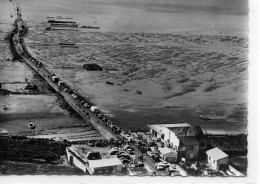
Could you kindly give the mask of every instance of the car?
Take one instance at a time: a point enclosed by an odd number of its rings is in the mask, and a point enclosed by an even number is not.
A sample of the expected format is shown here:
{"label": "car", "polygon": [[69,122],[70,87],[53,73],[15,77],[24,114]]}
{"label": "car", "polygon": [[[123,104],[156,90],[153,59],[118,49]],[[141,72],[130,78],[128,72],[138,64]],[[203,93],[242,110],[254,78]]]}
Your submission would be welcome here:
{"label": "car", "polygon": [[163,164],[164,164],[165,168],[169,168],[171,165],[171,164],[165,161],[160,162]]}
{"label": "car", "polygon": [[123,145],[123,150],[133,151],[135,149],[129,145],[125,145],[124,147]]}
{"label": "car", "polygon": [[102,114],[97,114],[97,117],[100,119],[102,119],[103,115],[102,117]]}
{"label": "car", "polygon": [[164,170],[165,168],[163,164],[159,163],[157,164],[156,165],[156,169],[159,170]]}
{"label": "car", "polygon": [[122,131],[120,134],[122,137],[125,137],[125,132]]}
{"label": "car", "polygon": [[86,103],[85,102],[83,106],[87,108],[91,107],[90,106],[90,105]]}
{"label": "car", "polygon": [[176,165],[173,165],[169,167],[168,169],[169,175],[171,172],[175,172],[179,170],[176,169]]}
{"label": "car", "polygon": [[160,162],[160,157],[157,155],[156,155],[152,157],[155,162]]}
{"label": "car", "polygon": [[119,148],[117,147],[112,147],[111,150],[112,152],[112,150],[115,151],[119,151]]}
{"label": "car", "polygon": [[126,150],[127,153],[131,155],[135,155],[136,154],[132,151]]}
{"label": "car", "polygon": [[136,167],[144,167],[144,164],[143,163],[139,163],[134,166]]}
{"label": "car", "polygon": [[154,157],[155,155],[155,153],[151,151],[147,151],[147,155],[151,157]]}
{"label": "car", "polygon": [[147,147],[146,149],[147,151],[151,151],[153,150],[149,147]]}
{"label": "car", "polygon": [[109,155],[115,155],[119,154],[119,151],[115,150],[113,150],[109,152]]}
{"label": "car", "polygon": [[175,171],[168,174],[171,176],[182,176],[179,171]]}
{"label": "car", "polygon": [[127,159],[123,159],[120,161],[124,164],[128,164],[132,161]]}
{"label": "car", "polygon": [[111,123],[110,125],[109,123],[109,127],[112,128],[115,126],[115,125]]}
{"label": "car", "polygon": [[119,151],[119,153],[120,155],[124,154],[128,154],[124,151]]}
{"label": "car", "polygon": [[131,156],[128,154],[122,154],[117,156],[120,158],[124,158],[125,159],[132,160]]}

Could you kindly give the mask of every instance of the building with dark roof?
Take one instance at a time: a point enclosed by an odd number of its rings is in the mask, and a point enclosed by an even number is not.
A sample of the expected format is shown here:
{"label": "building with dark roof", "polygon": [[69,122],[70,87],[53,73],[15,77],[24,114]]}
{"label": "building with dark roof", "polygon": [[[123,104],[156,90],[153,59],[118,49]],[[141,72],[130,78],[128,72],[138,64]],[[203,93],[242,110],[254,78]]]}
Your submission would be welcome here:
{"label": "building with dark roof", "polygon": [[168,145],[175,151],[178,153],[178,160],[182,159],[180,158],[184,158],[187,160],[196,160],[201,155],[205,156],[204,155],[207,147],[207,141],[206,137],[203,132],[199,126],[190,126],[190,125],[186,123],[181,123],[183,124],[167,124],[151,125],[147,125],[150,127],[150,131],[153,137],[155,137]]}

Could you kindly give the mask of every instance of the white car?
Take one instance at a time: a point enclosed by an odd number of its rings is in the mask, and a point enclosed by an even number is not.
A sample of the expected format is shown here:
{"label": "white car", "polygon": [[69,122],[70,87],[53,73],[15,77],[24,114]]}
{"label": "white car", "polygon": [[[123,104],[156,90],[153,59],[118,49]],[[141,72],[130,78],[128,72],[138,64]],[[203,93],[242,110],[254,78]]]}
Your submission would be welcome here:
{"label": "white car", "polygon": [[168,168],[171,167],[171,164],[165,161],[160,162],[166,167],[164,168]]}
{"label": "white car", "polygon": [[125,132],[123,131],[119,134],[123,137],[125,137]]}
{"label": "white car", "polygon": [[174,166],[170,166],[168,169],[169,174],[170,173],[173,172],[177,172],[178,171],[175,165]]}
{"label": "white car", "polygon": [[113,148],[110,150],[116,151],[114,150],[119,151],[119,148],[117,147],[111,147]]}
{"label": "white car", "polygon": [[110,124],[109,127],[112,128],[116,125],[113,124]]}
{"label": "white car", "polygon": [[151,151],[147,151],[147,155],[149,155],[151,157],[155,156],[155,153]]}
{"label": "white car", "polygon": [[165,168],[163,164],[159,163],[157,164],[156,165],[156,169],[159,170],[164,170]]}

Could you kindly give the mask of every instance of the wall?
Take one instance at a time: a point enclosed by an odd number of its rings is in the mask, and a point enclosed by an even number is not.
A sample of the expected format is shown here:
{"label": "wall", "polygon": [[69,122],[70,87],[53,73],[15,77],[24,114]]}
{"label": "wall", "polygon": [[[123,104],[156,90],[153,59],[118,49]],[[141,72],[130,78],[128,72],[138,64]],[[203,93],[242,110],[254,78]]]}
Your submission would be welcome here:
{"label": "wall", "polygon": [[110,173],[117,173],[122,172],[122,165],[116,165],[114,166],[109,166],[105,167],[95,168],[90,167],[90,169],[93,175],[94,174],[99,174],[99,172],[101,172],[105,173],[107,171]]}
{"label": "wall", "polygon": [[176,154],[172,152],[172,153],[165,154],[163,158],[165,158],[163,159],[171,163],[175,163],[177,160],[177,152]]}
{"label": "wall", "polygon": [[[217,170],[217,161],[213,160],[213,158],[209,156],[208,157],[208,162],[214,170]],[[215,161],[215,162],[214,163],[214,161]]]}
{"label": "wall", "polygon": [[[199,152],[199,144],[195,145],[193,145],[193,149],[191,149],[191,145],[186,146],[186,160],[196,160],[198,158]],[[193,155],[192,159],[191,156],[190,158],[191,154],[193,154]]]}
{"label": "wall", "polygon": [[216,170],[219,170],[219,166],[223,164],[227,165],[228,163],[228,157],[224,157],[226,158],[223,158],[217,161],[217,165]]}
{"label": "wall", "polygon": [[245,176],[233,167],[230,165],[229,166],[229,171],[230,171],[236,176]]}
{"label": "wall", "polygon": [[221,160],[213,160],[212,158],[210,159],[208,155],[208,163],[211,165],[214,170],[218,170],[219,169],[219,165],[226,164],[228,164],[228,157],[220,159]]}
{"label": "wall", "polygon": [[[178,150],[178,149],[180,142],[177,136],[175,136],[175,134],[167,128],[162,128],[162,130],[159,135],[158,131],[157,134],[156,138],[161,138],[161,134],[164,134],[164,139],[162,141],[164,142],[168,142],[168,139],[170,143],[170,147],[174,148],[174,146],[176,146],[176,150]],[[154,130],[150,128],[150,132],[154,137]]]}
{"label": "wall", "polygon": [[77,167],[84,171],[85,173],[86,171],[86,167],[85,163],[84,163],[78,159],[78,158],[73,155],[69,149],[70,148],[66,148],[68,162],[71,163],[71,155],[73,158],[73,164]]}

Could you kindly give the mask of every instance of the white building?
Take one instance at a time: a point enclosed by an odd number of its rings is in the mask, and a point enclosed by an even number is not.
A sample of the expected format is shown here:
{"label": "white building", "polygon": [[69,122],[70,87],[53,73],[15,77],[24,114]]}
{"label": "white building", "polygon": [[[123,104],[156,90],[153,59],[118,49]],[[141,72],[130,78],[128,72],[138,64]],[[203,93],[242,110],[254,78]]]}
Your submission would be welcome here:
{"label": "white building", "polygon": [[174,132],[169,129],[172,128],[176,128],[189,127],[191,126],[187,123],[183,123],[179,124],[162,124],[148,125],[149,129],[150,128],[151,135],[157,138],[162,140],[164,142],[169,142],[170,146],[171,147],[176,149],[177,151],[180,144],[180,140],[179,139]]}
{"label": "white building", "polygon": [[93,174],[108,173],[120,173],[123,171],[123,167],[125,167],[121,161],[115,156],[107,156],[105,157],[103,156],[98,159],[92,160],[87,157],[89,155],[88,153],[92,153],[94,152],[90,152],[86,153],[87,154],[79,153],[79,151],[74,147],[67,147],[66,150],[68,162],[72,165],[74,165],[86,173],[89,172],[92,176]]}
{"label": "white building", "polygon": [[113,172],[111,171],[118,172],[122,172],[123,166],[122,162],[115,156],[113,157],[105,158],[98,160],[89,160],[88,163],[88,167],[87,167],[89,172],[93,175],[94,174],[98,174],[100,172],[105,173],[106,171]]}
{"label": "white building", "polygon": [[228,155],[222,151],[218,148],[217,147],[207,151],[206,153],[208,157],[208,162],[213,169],[218,171],[219,170],[219,166],[223,165],[227,165],[228,163]]}
{"label": "white building", "polygon": [[167,147],[162,147],[164,148],[159,147],[158,149],[160,153],[161,158],[162,158],[166,161],[170,162],[171,163],[176,162],[177,158],[177,152]]}

